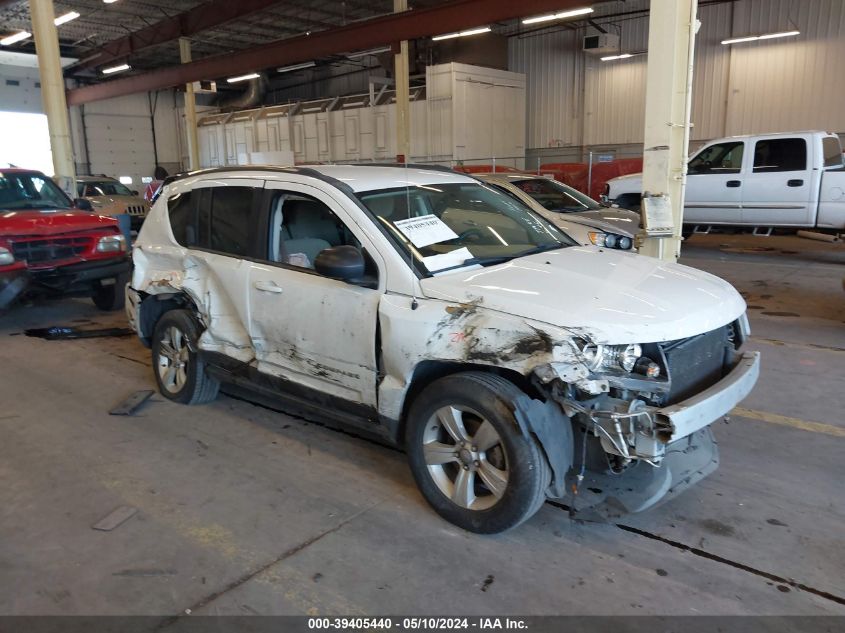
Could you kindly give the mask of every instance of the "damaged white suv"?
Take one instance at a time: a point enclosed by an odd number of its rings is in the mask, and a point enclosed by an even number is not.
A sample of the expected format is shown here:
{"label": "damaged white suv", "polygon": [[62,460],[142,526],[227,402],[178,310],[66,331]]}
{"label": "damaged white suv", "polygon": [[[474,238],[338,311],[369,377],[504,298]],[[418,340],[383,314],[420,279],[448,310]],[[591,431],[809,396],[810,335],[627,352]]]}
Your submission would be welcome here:
{"label": "damaged white suv", "polygon": [[629,253],[577,245],[560,230],[513,199],[472,178],[440,169],[386,166],[315,166],[295,168],[247,167],[194,172],[167,180],[141,231],[134,250],[134,276],[127,290],[128,319],[144,343],[151,346],[156,379],[163,396],[189,405],[213,400],[220,386],[272,406],[373,435],[405,449],[421,493],[440,515],[469,531],[492,533],[511,528],[534,514],[546,498],[561,498],[582,517],[607,517],[646,509],[694,484],[716,468],[719,454],[709,426],[750,393],[758,375],[759,355],[737,351],[749,333],[744,301],[729,284],[707,273]]}

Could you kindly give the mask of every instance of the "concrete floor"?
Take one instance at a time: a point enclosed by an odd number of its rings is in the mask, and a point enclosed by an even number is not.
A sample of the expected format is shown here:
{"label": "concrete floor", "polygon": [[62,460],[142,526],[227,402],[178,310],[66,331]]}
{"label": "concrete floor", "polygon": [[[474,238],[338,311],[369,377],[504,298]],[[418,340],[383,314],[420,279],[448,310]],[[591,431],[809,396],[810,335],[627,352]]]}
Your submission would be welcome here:
{"label": "concrete floor", "polygon": [[[697,487],[659,509],[612,525],[573,523],[563,509],[547,504],[530,523],[503,535],[484,538],[455,529],[429,510],[416,490],[402,453],[223,395],[211,405],[184,408],[156,395],[136,417],[109,417],[110,407],[136,389],[154,388],[147,351],[133,337],[50,342],[21,335],[24,328],[68,324],[88,327],[124,324],[122,315],[99,314],[88,301],[70,300],[19,307],[0,318],[0,399],[0,614],[309,614],[845,614],[845,494],[842,489],[845,391],[845,247],[789,237],[695,236],[686,244],[684,263],[727,277],[747,297],[753,332],[750,348],[763,351],[762,379],[736,416],[714,425],[723,456],[720,469]],[[134,506],[139,513],[111,532],[94,531],[90,526],[120,505]]]}

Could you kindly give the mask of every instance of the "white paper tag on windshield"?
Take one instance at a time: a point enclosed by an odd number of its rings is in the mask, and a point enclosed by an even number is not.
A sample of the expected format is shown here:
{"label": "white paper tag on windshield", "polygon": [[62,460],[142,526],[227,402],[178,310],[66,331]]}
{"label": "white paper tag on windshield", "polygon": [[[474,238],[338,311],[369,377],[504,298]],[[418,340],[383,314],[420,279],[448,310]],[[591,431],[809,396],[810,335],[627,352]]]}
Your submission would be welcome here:
{"label": "white paper tag on windshield", "polygon": [[433,273],[444,269],[462,265],[464,261],[473,257],[472,253],[465,247],[443,254],[435,255],[423,258],[423,262],[428,270]]}
{"label": "white paper tag on windshield", "polygon": [[411,241],[414,246],[421,248],[432,244],[450,240],[459,236],[451,229],[439,218],[432,214],[423,216],[399,220],[394,221],[394,225]]}

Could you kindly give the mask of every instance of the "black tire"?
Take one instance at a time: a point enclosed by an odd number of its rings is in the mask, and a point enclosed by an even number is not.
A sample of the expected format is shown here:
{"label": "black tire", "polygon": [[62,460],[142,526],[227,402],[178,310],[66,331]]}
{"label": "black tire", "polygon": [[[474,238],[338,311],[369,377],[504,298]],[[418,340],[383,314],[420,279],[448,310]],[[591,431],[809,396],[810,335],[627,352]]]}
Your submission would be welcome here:
{"label": "black tire", "polygon": [[92,299],[96,307],[104,311],[114,311],[123,309],[125,304],[125,287],[129,280],[129,276],[126,272],[114,278],[114,283],[104,285],[99,282],[95,282],[96,285],[92,294]]}
{"label": "black tire", "polygon": [[[170,400],[189,405],[211,402],[216,398],[219,390],[219,381],[207,375],[205,369],[205,364],[196,353],[196,344],[201,333],[200,325],[189,311],[180,309],[167,312],[159,319],[154,331],[151,348],[154,374],[160,393]],[[173,343],[176,331],[180,336],[180,344]]]}
{"label": "black tire", "polygon": [[[467,372],[451,375],[437,380],[423,390],[412,404],[407,420],[406,445],[411,471],[422,494],[435,511],[448,521],[468,531],[479,533],[498,533],[515,527],[535,514],[543,504],[551,476],[550,468],[536,439],[522,435],[512,412],[514,399],[525,394],[512,383],[496,375],[480,372]],[[456,449],[464,446],[449,433],[438,412],[453,411],[455,407],[465,408],[460,412],[461,426],[466,429],[469,441],[478,445],[450,453],[453,444]],[[482,451],[479,429],[488,421],[497,434],[499,442]],[[465,499],[473,499],[466,507],[458,504],[453,498],[460,497],[458,479],[469,476],[469,482],[461,488],[473,490]],[[497,494],[488,486],[489,472],[506,473],[506,481]],[[428,463],[426,453],[437,455],[435,459],[452,459],[449,463]],[[470,437],[470,425],[475,429]]]}

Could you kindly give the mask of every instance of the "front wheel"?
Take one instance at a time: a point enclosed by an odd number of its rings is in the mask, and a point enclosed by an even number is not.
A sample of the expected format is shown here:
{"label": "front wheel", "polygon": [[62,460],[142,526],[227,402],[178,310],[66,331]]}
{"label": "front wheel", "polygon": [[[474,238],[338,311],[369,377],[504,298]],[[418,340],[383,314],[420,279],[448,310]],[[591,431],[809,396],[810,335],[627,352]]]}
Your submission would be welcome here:
{"label": "front wheel", "polygon": [[479,372],[467,372],[444,377],[429,385],[414,401],[409,414],[406,440],[409,463],[416,482],[426,500],[443,518],[464,529],[478,533],[497,533],[515,527],[533,515],[542,505],[551,477],[550,468],[537,442],[521,433],[513,414],[515,399],[524,395],[515,385],[496,375]]}
{"label": "front wheel", "polygon": [[125,287],[129,280],[129,274],[123,273],[114,278],[94,283],[96,283],[94,290],[92,294],[92,299],[96,307],[104,311],[114,311],[123,309],[125,304]]}
{"label": "front wheel", "polygon": [[171,400],[185,404],[199,404],[209,402],[216,398],[219,388],[219,382],[206,374],[205,365],[196,352],[196,344],[201,333],[198,323],[188,310],[173,310],[164,314],[155,327],[151,348],[155,377],[161,394]]}

